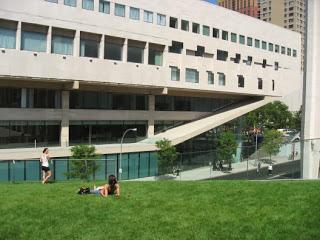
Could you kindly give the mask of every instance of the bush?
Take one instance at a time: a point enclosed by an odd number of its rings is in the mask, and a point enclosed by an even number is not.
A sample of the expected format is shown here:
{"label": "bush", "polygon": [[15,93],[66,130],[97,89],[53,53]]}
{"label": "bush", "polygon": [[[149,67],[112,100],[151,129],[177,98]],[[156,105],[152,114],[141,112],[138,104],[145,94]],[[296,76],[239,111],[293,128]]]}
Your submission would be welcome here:
{"label": "bush", "polygon": [[174,165],[176,164],[177,156],[176,149],[173,145],[172,147],[171,141],[167,140],[168,139],[164,139],[159,141],[158,142],[157,140],[156,145],[159,150],[157,151],[158,163],[158,172],[160,175],[170,173],[173,171]]}

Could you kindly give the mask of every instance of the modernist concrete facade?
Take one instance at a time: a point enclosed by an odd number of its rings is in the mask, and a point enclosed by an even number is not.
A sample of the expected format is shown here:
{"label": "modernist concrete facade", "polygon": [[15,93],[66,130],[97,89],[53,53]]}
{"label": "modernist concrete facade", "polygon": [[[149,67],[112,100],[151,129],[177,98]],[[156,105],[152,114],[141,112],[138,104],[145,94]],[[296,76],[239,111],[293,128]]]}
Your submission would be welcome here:
{"label": "modernist concrete facade", "polygon": [[[51,151],[53,157],[70,157],[70,146],[79,143],[95,143],[100,154],[120,153],[119,141],[124,129],[138,126],[139,136],[123,146],[123,152],[143,152],[157,150],[154,143],[158,139],[167,138],[178,144],[240,116],[278,98],[292,94],[298,89],[300,80],[301,40],[299,34],[205,2],[196,0],[164,0],[160,1],[138,0],[118,0],[114,2],[91,0],[30,0],[26,1],[12,0],[2,0],[0,6],[0,87],[3,97],[0,105],[1,141],[0,160],[38,158],[39,151],[25,146],[33,147],[33,143],[42,146],[54,141]],[[171,129],[154,129],[164,121],[172,121]],[[49,137],[43,140],[43,134]]]}

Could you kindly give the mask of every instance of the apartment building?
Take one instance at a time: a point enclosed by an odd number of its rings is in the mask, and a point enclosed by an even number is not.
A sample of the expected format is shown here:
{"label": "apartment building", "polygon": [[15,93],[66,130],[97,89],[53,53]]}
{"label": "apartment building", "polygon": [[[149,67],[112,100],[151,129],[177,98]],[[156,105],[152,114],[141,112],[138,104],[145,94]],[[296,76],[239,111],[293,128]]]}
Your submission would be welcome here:
{"label": "apartment building", "polygon": [[235,11],[251,16],[257,18],[259,18],[259,0],[218,0],[218,5]]}
{"label": "apartment building", "polygon": [[[155,141],[165,138],[171,140],[174,145],[179,145],[262,106],[275,99],[292,94],[299,88],[301,41],[299,34],[229,10],[199,0],[164,0],[160,1],[138,0],[118,0],[114,2],[102,0],[2,0],[0,8],[0,176],[2,180],[10,179],[11,160],[24,160],[15,163],[22,179],[38,179],[39,172],[33,170],[38,167],[38,159],[42,147],[50,147],[52,157],[60,161],[54,162],[55,179],[64,179],[63,171],[67,171],[70,147],[79,144],[94,144],[104,160],[101,174],[102,178],[110,173],[118,173],[120,165],[123,179],[135,178],[156,175]],[[128,133],[124,139],[124,145],[120,144],[124,132],[129,129],[137,129]]]}

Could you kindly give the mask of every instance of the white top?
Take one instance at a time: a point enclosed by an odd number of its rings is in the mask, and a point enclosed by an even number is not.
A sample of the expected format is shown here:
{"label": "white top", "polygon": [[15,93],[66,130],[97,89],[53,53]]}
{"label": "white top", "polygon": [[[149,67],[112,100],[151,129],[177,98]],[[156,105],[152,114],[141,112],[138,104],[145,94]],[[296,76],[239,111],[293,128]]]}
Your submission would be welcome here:
{"label": "white top", "polygon": [[268,168],[268,170],[273,170],[273,169],[272,165],[269,165]]}
{"label": "white top", "polygon": [[44,167],[49,167],[49,158],[48,154],[42,154],[40,158],[41,165]]}

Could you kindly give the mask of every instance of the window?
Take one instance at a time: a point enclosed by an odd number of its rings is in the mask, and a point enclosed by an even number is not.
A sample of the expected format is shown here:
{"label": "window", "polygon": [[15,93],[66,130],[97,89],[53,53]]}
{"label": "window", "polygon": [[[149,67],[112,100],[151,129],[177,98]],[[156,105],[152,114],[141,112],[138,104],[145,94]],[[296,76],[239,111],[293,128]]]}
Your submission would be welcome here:
{"label": "window", "polygon": [[51,52],[56,54],[71,55],[73,54],[73,37],[61,36],[57,35],[53,35],[52,37],[52,41]]}
{"label": "window", "polygon": [[253,60],[252,56],[248,56],[246,61],[245,59],[244,61],[246,64],[247,65],[251,66],[249,65],[251,65]]}
{"label": "window", "polygon": [[274,45],[271,43],[269,43],[269,45],[268,50],[272,52],[273,52],[274,48]]}
{"label": "window", "polygon": [[58,0],[45,0],[48,2],[54,3],[58,3]]}
{"label": "window", "polygon": [[104,58],[106,59],[120,61],[122,60],[123,47],[124,43],[124,39],[111,37],[106,37],[105,42],[105,47]]}
{"label": "window", "polygon": [[99,0],[99,12],[105,13],[106,14],[110,14],[110,2],[108,1],[103,0]]}
{"label": "window", "polygon": [[240,88],[244,88],[244,77],[242,75],[238,75],[238,87]]}
{"label": "window", "polygon": [[94,0],[82,0],[82,8],[88,10],[94,10]]}
{"label": "window", "polygon": [[275,89],[275,82],[276,81],[272,80],[272,91],[276,90]]}
{"label": "window", "polygon": [[125,17],[125,5],[119,4],[116,3],[115,6],[115,16]]}
{"label": "window", "polygon": [[245,44],[245,36],[241,35],[239,37],[239,43],[241,44]]}
{"label": "window", "polygon": [[200,32],[200,25],[196,23],[192,23],[192,32],[195,33],[199,34]]}
{"label": "window", "polygon": [[0,48],[5,48],[12,49],[16,48],[16,30],[14,29],[12,29],[0,27]]}
{"label": "window", "polygon": [[180,69],[178,67],[170,66],[171,72],[171,80],[174,81],[180,81]]}
{"label": "window", "polygon": [[228,32],[223,30],[222,33],[222,39],[224,40],[228,40]]}
{"label": "window", "polygon": [[275,62],[275,63],[274,67],[277,72],[279,68],[279,62]]}
{"label": "window", "polygon": [[278,53],[279,53],[280,48],[279,45],[275,45],[275,52]]}
{"label": "window", "polygon": [[267,43],[264,41],[262,41],[262,49],[266,50],[267,48]]}
{"label": "window", "polygon": [[183,20],[181,20],[181,29],[184,31],[189,31],[189,21]]}
{"label": "window", "polygon": [[290,56],[291,56],[291,48],[287,48],[287,55]]}
{"label": "window", "polygon": [[39,52],[46,52],[46,50],[47,38],[46,33],[40,32],[22,31],[21,42],[21,50],[25,50]]}
{"label": "window", "polygon": [[136,20],[140,20],[140,9],[138,8],[130,7],[130,13],[129,15],[130,19]]}
{"label": "window", "polygon": [[157,17],[157,24],[161,26],[166,26],[166,16],[162,14],[159,14],[158,12]]}
{"label": "window", "polygon": [[208,84],[212,85],[213,83],[214,85],[214,75],[211,71],[207,71],[208,77]]}
{"label": "window", "polygon": [[76,7],[77,3],[77,0],[64,0],[64,5],[71,6],[72,7]]}
{"label": "window", "polygon": [[215,38],[219,38],[219,29],[213,28],[213,37]]}
{"label": "window", "polygon": [[145,43],[136,41],[129,40],[128,43],[128,47],[127,60],[128,62],[139,63],[143,63],[144,61],[144,53]]}
{"label": "window", "polygon": [[174,53],[181,54],[183,48],[183,44],[182,42],[172,41],[172,46],[169,46],[169,52]]}
{"label": "window", "polygon": [[263,89],[263,82],[262,78],[258,78],[258,89],[261,90]]}
{"label": "window", "polygon": [[208,36],[210,36],[210,27],[208,26],[203,25],[202,31],[203,29],[203,35]]}
{"label": "window", "polygon": [[177,29],[178,27],[178,19],[173,17],[170,17],[170,27],[173,28]]}
{"label": "window", "polygon": [[281,54],[285,54],[286,52],[286,48],[282,46],[281,49]]}
{"label": "window", "polygon": [[195,83],[199,83],[199,73],[196,69],[186,68],[186,82]]}
{"label": "window", "polygon": [[98,58],[99,49],[99,45],[100,45],[99,41],[94,40],[90,39],[81,39],[80,42],[80,56],[83,57],[87,57]]}
{"label": "window", "polygon": [[256,39],[255,40],[255,48],[260,48],[260,40]]}
{"label": "window", "polygon": [[225,86],[226,84],[226,78],[224,73],[222,73],[218,72],[218,74],[219,86]]}
{"label": "window", "polygon": [[297,57],[297,50],[294,49],[293,52],[293,57]]}
{"label": "window", "polygon": [[231,42],[232,42],[236,43],[237,41],[237,34],[235,33],[231,33]]}
{"label": "window", "polygon": [[251,37],[247,37],[247,46],[252,46],[253,44],[253,39]]}
{"label": "window", "polygon": [[153,23],[153,12],[149,11],[146,11],[145,9],[144,14],[144,21],[148,23]]}
{"label": "window", "polygon": [[153,65],[162,66],[163,59],[163,55],[164,47],[160,45],[153,44],[149,44],[149,51],[148,60],[148,64]]}
{"label": "window", "polygon": [[236,58],[233,58],[234,63],[235,63],[239,64],[241,59],[241,54],[239,54],[237,53],[235,57]]}
{"label": "window", "polygon": [[228,56],[228,52],[226,51],[221,50],[217,50],[217,60],[222,61],[227,61]]}

